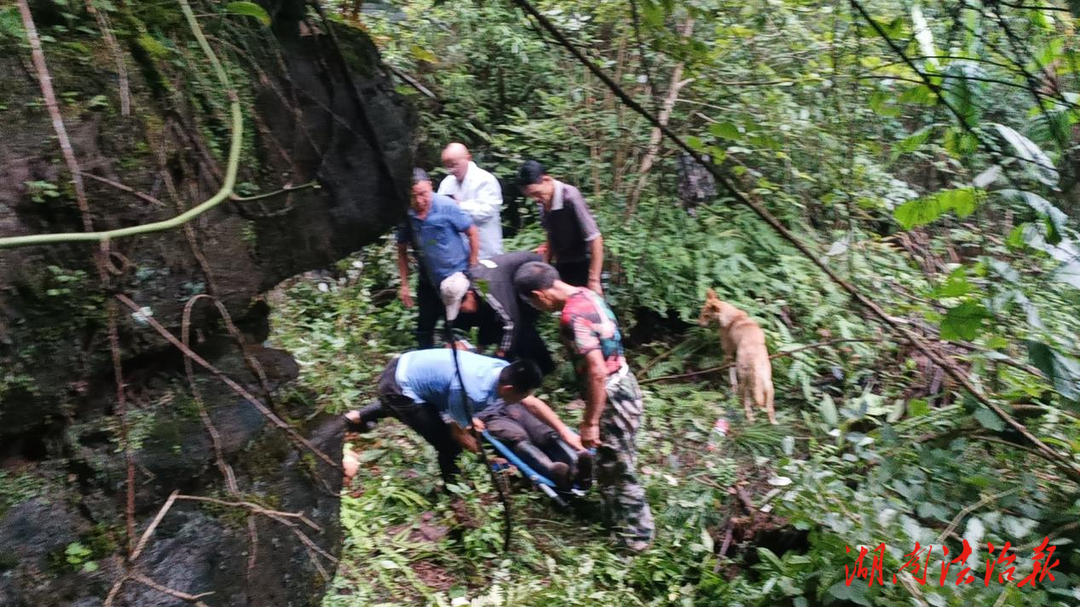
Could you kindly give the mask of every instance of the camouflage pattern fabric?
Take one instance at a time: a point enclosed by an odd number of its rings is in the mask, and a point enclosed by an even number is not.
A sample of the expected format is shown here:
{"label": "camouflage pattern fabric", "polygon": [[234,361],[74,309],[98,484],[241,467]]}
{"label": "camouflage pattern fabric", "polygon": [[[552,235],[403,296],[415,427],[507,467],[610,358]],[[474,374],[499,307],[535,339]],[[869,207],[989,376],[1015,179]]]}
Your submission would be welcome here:
{"label": "camouflage pattern fabric", "polygon": [[630,550],[641,551],[648,547],[654,537],[654,520],[643,489],[637,477],[636,470],[637,456],[635,438],[643,413],[643,401],[637,382],[633,375],[627,372],[620,377],[612,377],[607,389],[608,399],[600,420],[600,432],[601,444],[596,450],[596,479],[601,499],[605,524],[614,529],[620,536],[621,543]]}

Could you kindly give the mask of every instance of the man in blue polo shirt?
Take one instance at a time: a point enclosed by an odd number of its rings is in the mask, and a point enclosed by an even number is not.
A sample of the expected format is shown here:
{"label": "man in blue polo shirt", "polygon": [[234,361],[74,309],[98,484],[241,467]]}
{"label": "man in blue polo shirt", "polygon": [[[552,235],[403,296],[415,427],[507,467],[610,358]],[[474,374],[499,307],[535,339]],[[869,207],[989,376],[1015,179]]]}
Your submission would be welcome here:
{"label": "man in blue polo shirt", "polygon": [[[417,432],[437,450],[441,477],[448,483],[457,473],[456,459],[463,447],[475,452],[480,448],[468,430],[475,425],[479,431],[485,427],[479,419],[469,417],[463,394],[467,393],[474,415],[491,407],[519,403],[578,451],[582,450],[580,440],[543,401],[531,395],[542,381],[542,375],[534,362],[522,360],[511,363],[499,359],[466,352],[457,353],[465,389],[463,393],[454,362],[454,353],[449,347],[408,352],[390,362],[378,381],[378,399],[386,410]],[[358,411],[353,411],[345,415],[348,422],[353,425],[360,420]]]}
{"label": "man in blue polo shirt", "polygon": [[[434,193],[429,176],[421,169],[414,169],[410,211],[408,222],[398,233],[398,267],[401,280],[400,295],[405,307],[413,307],[413,302],[409,288],[409,269],[408,250],[412,245],[420,270],[418,280],[417,297],[419,306],[416,335],[419,348],[429,348],[434,346],[434,329],[440,317],[444,315],[444,308],[439,295],[439,286],[443,281],[477,263],[479,247],[479,234],[470,217],[450,198]],[[466,236],[469,244],[467,250],[462,235]]]}

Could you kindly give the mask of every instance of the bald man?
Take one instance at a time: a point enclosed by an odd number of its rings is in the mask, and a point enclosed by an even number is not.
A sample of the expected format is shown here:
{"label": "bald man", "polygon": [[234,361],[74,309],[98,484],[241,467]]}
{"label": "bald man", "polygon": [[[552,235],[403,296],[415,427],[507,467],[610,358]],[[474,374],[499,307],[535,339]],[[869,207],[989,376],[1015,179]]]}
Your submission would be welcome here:
{"label": "bald man", "polygon": [[456,201],[460,208],[470,216],[478,229],[480,238],[480,246],[479,255],[481,259],[488,259],[502,253],[502,230],[500,213],[502,204],[502,193],[498,180],[490,173],[478,167],[472,160],[470,152],[463,144],[454,142],[448,145],[442,152],[442,162],[449,174],[441,183],[438,189],[438,194],[448,196]]}

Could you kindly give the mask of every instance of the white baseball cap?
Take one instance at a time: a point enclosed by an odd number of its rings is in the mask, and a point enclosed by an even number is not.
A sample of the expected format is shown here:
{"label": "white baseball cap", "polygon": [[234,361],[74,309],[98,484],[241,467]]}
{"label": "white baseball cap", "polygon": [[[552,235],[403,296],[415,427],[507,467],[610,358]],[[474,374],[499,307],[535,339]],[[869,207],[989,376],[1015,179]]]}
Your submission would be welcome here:
{"label": "white baseball cap", "polygon": [[462,272],[456,272],[442,281],[440,285],[440,293],[441,299],[445,307],[447,320],[451,321],[455,320],[458,315],[462,301],[470,286],[470,282]]}

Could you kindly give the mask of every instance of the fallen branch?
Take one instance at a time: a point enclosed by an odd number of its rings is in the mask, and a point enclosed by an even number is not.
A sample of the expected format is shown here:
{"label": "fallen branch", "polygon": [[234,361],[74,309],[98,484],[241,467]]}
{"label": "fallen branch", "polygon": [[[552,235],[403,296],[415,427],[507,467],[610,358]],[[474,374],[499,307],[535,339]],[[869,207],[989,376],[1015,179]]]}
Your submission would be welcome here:
{"label": "fallen branch", "polygon": [[130,561],[133,562],[137,559],[160,523],[172,506],[179,495],[179,491],[175,490],[169,497],[163,506],[159,509],[158,513],[144,532],[130,557]]}
{"label": "fallen branch", "polygon": [[[82,172],[66,129],[52,83],[52,79],[32,14],[27,0],[19,0],[18,4],[20,13],[30,46],[33,63],[40,87],[66,166],[71,175],[83,229],[88,232],[93,231],[93,222],[83,182],[81,178]],[[127,550],[129,554],[134,550],[135,521],[134,460],[128,439],[128,428],[126,416],[126,397],[116,319],[115,303],[109,302],[106,306],[108,327],[107,332],[117,396],[115,414],[119,421],[119,440],[124,456],[126,468],[126,494],[125,517]],[[93,259],[103,289],[108,289],[110,280],[109,276],[110,256],[104,242],[100,249],[94,252]]]}
{"label": "fallen branch", "polygon": [[[246,501],[237,501],[233,502],[202,496],[174,494],[176,499],[188,501],[204,502],[222,506],[247,509],[254,513],[274,518],[296,519],[317,532],[322,532],[322,528],[318,525],[309,519],[301,512],[296,513],[286,512],[269,509],[254,503]],[[286,526],[294,526],[290,521]]]}
{"label": "fallen branch", "polygon": [[281,194],[288,193],[309,188],[316,187],[319,185],[317,181],[312,181],[307,183],[296,186],[287,186],[272,192],[244,197],[233,194],[230,199],[237,202],[247,202],[260,200],[276,196]]}
{"label": "fallen branch", "polygon": [[[596,76],[624,103],[644,118],[709,171],[735,201],[749,208],[778,234],[787,241],[860,304],[868,309],[883,323],[937,364],[978,401],[989,409],[1033,444],[1043,459],[1062,470],[1072,480],[1080,484],[1080,469],[1069,463],[1070,456],[1052,449],[978,389],[953,362],[937,352],[920,337],[895,322],[882,307],[865,295],[856,287],[838,274],[813,250],[796,236],[763,206],[740,191],[726,174],[641,106],[601,69],[590,60],[542,13],[527,0],[512,1],[530,15],[583,65]],[[852,4],[880,31],[880,26],[867,15],[860,5],[853,0]]]}
{"label": "fallen branch", "polygon": [[158,206],[167,207],[165,203],[149,195],[116,181],[86,172],[80,172],[81,175],[109,185],[115,188],[129,193],[145,201]]}
{"label": "fallen branch", "polygon": [[204,597],[213,595],[215,592],[207,592],[193,595],[172,589],[160,584],[141,573],[142,572],[134,571],[129,574],[130,579],[164,594],[190,602],[199,607],[208,607],[200,599]]}
{"label": "fallen branch", "polygon": [[125,60],[118,43],[113,33],[107,14],[96,9],[92,0],[85,0],[86,9],[95,19],[102,32],[103,38],[116,63],[122,116],[129,116],[131,112],[131,96]]}
{"label": "fallen branch", "polygon": [[[770,360],[777,358],[791,355],[806,350],[818,348],[839,343],[858,342],[875,342],[880,340],[869,338],[853,338],[849,339],[835,339],[811,344],[791,350],[778,352],[769,356]],[[722,365],[680,374],[676,374],[643,379],[639,381],[639,384],[644,384],[653,383],[665,380],[675,379],[679,379],[713,373],[729,369],[735,365],[734,362]]]}
{"label": "fallen branch", "polygon": [[423,95],[431,99],[440,104],[443,102],[431,91],[417,80],[408,74],[388,64],[385,65],[392,73],[400,78]]}
{"label": "fallen branch", "polygon": [[945,537],[954,531],[964,517],[985,505],[998,500],[1019,491],[1022,487],[1014,487],[1014,488],[995,494],[985,496],[977,502],[962,509],[952,520],[946,528],[938,537],[935,544],[941,544]]}
{"label": "fallen branch", "polygon": [[334,460],[321,451],[298,433],[288,424],[236,382],[215,367],[185,345],[161,325],[157,320],[150,316],[141,315],[141,308],[133,301],[124,294],[117,294],[116,298],[144,320],[162,336],[180,350],[185,355],[220,379],[236,393],[247,401],[272,423],[287,434],[295,442],[312,453],[337,470],[343,472],[340,462]]}
{"label": "fallen branch", "polygon": [[[76,203],[80,213],[84,230],[88,232],[93,230],[93,226],[87,197],[81,176],[82,174],[63,120],[52,83],[52,78],[48,69],[45,56],[32,14],[27,0],[18,0],[18,5],[31,49],[32,60],[45,104],[53,126],[61,152],[71,176],[76,198]],[[0,239],[0,247],[3,246],[5,239]]]}
{"label": "fallen branch", "polygon": [[198,294],[191,298],[185,305],[182,320],[182,340],[185,345],[189,345],[190,329],[190,317],[194,304],[203,299],[208,299],[214,304],[220,314],[230,336],[237,342],[246,365],[258,379],[267,403],[270,407],[274,406],[271,387],[262,365],[247,350],[247,343],[225,306],[218,297],[205,294]]}
{"label": "fallen branch", "polygon": [[[336,565],[341,561],[320,547],[296,526],[290,519],[296,519],[320,533],[322,529],[301,513],[293,513],[271,510],[250,502],[243,501],[233,502],[200,496],[179,495],[178,499],[211,503],[222,506],[246,509],[253,514],[265,516],[287,527],[304,546],[312,563],[323,578],[329,581],[331,578],[322,564],[315,556],[319,555]],[[253,525],[249,516],[249,533],[255,538]],[[254,557],[250,557],[248,563],[249,573],[254,564]]]}

